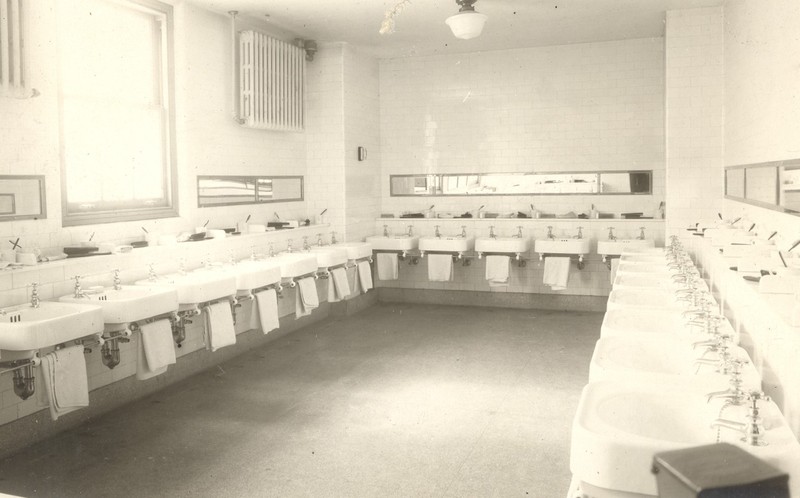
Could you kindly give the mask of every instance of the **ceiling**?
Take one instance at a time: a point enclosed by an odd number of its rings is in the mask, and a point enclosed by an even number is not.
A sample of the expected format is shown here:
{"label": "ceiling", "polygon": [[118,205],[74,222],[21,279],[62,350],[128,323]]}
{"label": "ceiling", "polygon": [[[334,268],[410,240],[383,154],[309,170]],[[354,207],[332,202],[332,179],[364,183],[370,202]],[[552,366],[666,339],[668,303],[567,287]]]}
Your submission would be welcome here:
{"label": "ceiling", "polygon": [[279,30],[319,42],[346,42],[382,58],[493,50],[664,36],[664,11],[720,5],[724,0],[477,0],[476,10],[487,15],[488,20],[482,35],[474,40],[460,40],[453,37],[443,20],[459,11],[455,0],[411,0],[395,18],[396,32],[382,36],[378,32],[385,14],[401,0],[185,0],[215,12],[239,11],[239,15],[264,20]]}

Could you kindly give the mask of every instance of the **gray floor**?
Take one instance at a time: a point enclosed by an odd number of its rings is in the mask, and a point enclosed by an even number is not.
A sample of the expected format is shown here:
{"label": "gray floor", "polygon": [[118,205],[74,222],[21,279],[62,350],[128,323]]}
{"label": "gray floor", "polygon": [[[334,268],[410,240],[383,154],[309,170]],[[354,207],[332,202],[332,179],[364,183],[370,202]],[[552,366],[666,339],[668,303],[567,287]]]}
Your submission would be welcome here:
{"label": "gray floor", "polygon": [[588,373],[588,365],[603,315],[594,313],[383,304],[351,317],[308,327],[36,446],[0,462],[0,492],[29,496],[168,496],[172,497],[225,496],[503,496],[564,497],[569,486],[569,426]]}

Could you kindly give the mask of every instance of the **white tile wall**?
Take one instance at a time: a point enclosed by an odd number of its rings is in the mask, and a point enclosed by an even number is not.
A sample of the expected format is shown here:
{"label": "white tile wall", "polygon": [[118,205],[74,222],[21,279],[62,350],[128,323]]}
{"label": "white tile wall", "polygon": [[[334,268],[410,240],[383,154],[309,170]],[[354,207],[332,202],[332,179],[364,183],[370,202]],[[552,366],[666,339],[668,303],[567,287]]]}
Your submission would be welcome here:
{"label": "white tile wall", "polygon": [[[532,201],[541,211],[559,213],[588,211],[593,202],[599,210],[618,213],[635,210],[652,214],[664,196],[664,45],[660,38],[451,55],[381,60],[381,85],[382,212],[398,214],[407,210],[419,210],[436,203],[436,210],[458,212],[473,211],[484,203],[487,210],[501,212],[526,210]],[[541,196],[415,199],[389,196],[389,174],[400,174],[586,170],[654,169],[654,196]]]}
{"label": "white tile wall", "polygon": [[666,22],[666,135],[667,234],[686,235],[684,228],[697,222],[715,217],[722,209],[723,186],[722,165],[723,143],[722,131],[723,119],[723,40],[722,7],[667,11]]}

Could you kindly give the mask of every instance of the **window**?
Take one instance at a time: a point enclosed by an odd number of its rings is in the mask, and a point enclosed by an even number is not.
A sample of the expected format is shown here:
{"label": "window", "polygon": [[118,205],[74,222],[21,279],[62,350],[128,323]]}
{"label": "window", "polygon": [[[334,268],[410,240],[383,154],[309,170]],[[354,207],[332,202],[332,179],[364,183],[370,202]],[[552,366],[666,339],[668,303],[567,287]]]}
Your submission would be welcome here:
{"label": "window", "polygon": [[173,97],[172,90],[172,7],[152,0],[62,0],[59,5],[61,152],[62,163],[63,219],[65,226],[177,216],[176,206]]}

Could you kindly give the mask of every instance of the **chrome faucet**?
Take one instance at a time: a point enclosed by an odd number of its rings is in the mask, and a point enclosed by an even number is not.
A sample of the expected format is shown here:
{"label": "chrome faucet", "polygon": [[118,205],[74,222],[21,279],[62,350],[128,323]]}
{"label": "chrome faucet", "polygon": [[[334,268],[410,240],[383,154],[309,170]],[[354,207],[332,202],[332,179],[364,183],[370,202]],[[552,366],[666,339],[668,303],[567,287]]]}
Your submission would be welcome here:
{"label": "chrome faucet", "polygon": [[333,245],[337,243],[336,237],[336,233],[337,232],[333,231],[331,233],[331,245]]}
{"label": "chrome faucet", "polygon": [[770,398],[760,391],[752,391],[745,395],[745,399],[751,403],[746,416],[746,422],[738,422],[719,418],[713,421],[711,425],[712,428],[728,428],[739,432],[743,434],[742,441],[752,446],[764,446],[768,444],[764,439],[765,428],[763,424],[763,419],[760,415],[760,410],[758,405],[758,401],[763,400],[769,402]]}
{"label": "chrome faucet", "polygon": [[548,230],[547,234],[547,238],[550,240],[555,240],[555,237],[553,233],[553,226],[548,226],[547,229]]}
{"label": "chrome faucet", "polygon": [[75,282],[74,285],[74,298],[82,298],[87,297],[85,293],[82,289],[81,283],[80,282],[81,276],[77,275],[76,274],[73,278]]}
{"label": "chrome faucet", "polygon": [[288,253],[292,253],[293,252],[293,248],[292,245],[293,243],[292,239],[288,239],[287,242],[287,251]]}
{"label": "chrome faucet", "polygon": [[114,269],[113,272],[113,289],[117,291],[121,290],[123,288],[121,287],[120,270],[118,269]]}
{"label": "chrome faucet", "polygon": [[31,290],[31,308],[40,308],[40,301],[38,289],[39,283],[34,281],[31,285],[32,289]]}
{"label": "chrome faucet", "polygon": [[608,227],[608,240],[612,241],[616,241],[617,239],[613,232],[614,228],[615,227]]}
{"label": "chrome faucet", "polygon": [[583,239],[582,228],[580,225],[577,229],[578,230],[577,235],[573,238],[578,239]]}
{"label": "chrome faucet", "polygon": [[406,236],[411,237],[413,236],[413,225],[408,225],[407,227]]}
{"label": "chrome faucet", "polygon": [[461,238],[466,238],[467,236],[466,230],[466,226],[463,226],[462,224],[461,229],[461,235],[460,233]]}
{"label": "chrome faucet", "polygon": [[515,238],[523,238],[522,227],[523,226],[517,226],[518,231],[516,232],[518,233],[513,236]]}
{"label": "chrome faucet", "polygon": [[274,257],[275,255],[275,254],[272,242],[268,246],[268,254],[270,258]]}
{"label": "chrome faucet", "polygon": [[389,237],[388,225],[384,224],[383,227],[383,237]]}
{"label": "chrome faucet", "polygon": [[307,252],[308,251],[310,251],[310,247],[308,243],[308,238],[309,237],[305,236],[303,238],[303,250]]}
{"label": "chrome faucet", "polygon": [[489,229],[490,230],[489,235],[490,238],[494,239],[496,238],[496,234],[494,232],[494,226],[490,226]]}
{"label": "chrome faucet", "polygon": [[152,282],[153,282],[157,281],[158,277],[155,271],[153,262],[148,265],[148,280]]}
{"label": "chrome faucet", "polygon": [[639,240],[645,240],[645,227],[640,227],[640,233],[638,237],[636,238]]}
{"label": "chrome faucet", "polygon": [[317,246],[322,247],[323,245],[322,235],[323,234],[319,233],[317,235]]}
{"label": "chrome faucet", "polygon": [[441,236],[439,228],[440,228],[439,225],[435,225],[435,237],[437,238],[441,238]]}

